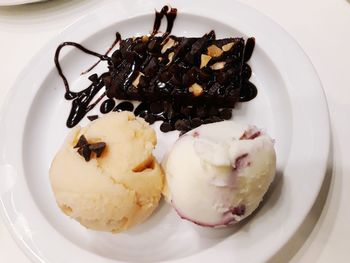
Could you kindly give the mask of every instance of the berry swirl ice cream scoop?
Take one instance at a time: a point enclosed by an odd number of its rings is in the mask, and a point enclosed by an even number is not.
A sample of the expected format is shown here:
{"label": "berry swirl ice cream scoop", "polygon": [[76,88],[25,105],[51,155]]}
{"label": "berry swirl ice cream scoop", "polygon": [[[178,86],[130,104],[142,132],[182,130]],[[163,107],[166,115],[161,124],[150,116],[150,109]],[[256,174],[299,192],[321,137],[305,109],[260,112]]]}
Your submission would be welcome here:
{"label": "berry swirl ice cream scoop", "polygon": [[224,226],[238,222],[250,215],[258,206],[272,181],[274,177],[276,168],[276,157],[273,140],[266,134],[254,126],[244,125],[228,121],[203,125],[189,132],[178,139],[163,161],[162,165],[166,175],[166,185],[163,191],[167,201],[170,202],[181,218],[186,219],[203,226],[214,227]]}

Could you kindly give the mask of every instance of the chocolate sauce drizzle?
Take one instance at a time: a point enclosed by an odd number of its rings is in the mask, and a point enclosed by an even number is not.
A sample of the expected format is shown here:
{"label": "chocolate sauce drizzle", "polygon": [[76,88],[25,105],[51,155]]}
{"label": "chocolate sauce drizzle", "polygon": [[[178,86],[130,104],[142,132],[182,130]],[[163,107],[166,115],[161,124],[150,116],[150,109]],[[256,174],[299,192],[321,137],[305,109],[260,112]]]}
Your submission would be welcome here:
{"label": "chocolate sauce drizzle", "polygon": [[[116,35],[114,42],[112,44],[105,53],[104,55],[107,56],[118,43],[121,39],[121,36],[119,32],[117,32]],[[80,74],[83,75],[88,73],[98,65],[102,60],[100,59],[89,68]]]}
{"label": "chocolate sauce drizzle", "polygon": [[157,10],[155,14],[155,19],[151,36],[155,36],[159,31],[159,30],[163,17],[166,16],[167,22],[167,26],[166,31],[163,35],[163,38],[167,37],[170,33],[172,30],[177,13],[177,9],[175,8],[171,8],[169,12],[169,6],[164,6],[159,13]]}
{"label": "chocolate sauce drizzle", "polygon": [[63,73],[62,69],[59,62],[59,56],[62,48],[68,46],[72,46],[79,49],[85,53],[94,56],[98,57],[101,60],[105,60],[111,62],[111,58],[106,55],[102,55],[93,51],[87,49],[81,45],[77,43],[73,42],[64,42],[60,44],[56,50],[54,60],[57,69],[59,74],[63,81],[66,90],[65,97],[68,100],[74,99],[74,98],[78,97],[81,92],[74,92],[70,91],[69,84],[67,80],[67,79]]}
{"label": "chocolate sauce drizzle", "polygon": [[[108,87],[93,103],[92,100],[109,81],[111,81],[111,76],[109,72],[104,73],[100,76],[93,74],[89,78],[92,82],[90,86],[83,90],[78,92],[74,92],[70,90],[69,84],[63,72],[59,62],[59,58],[60,52],[63,47],[70,46],[74,47],[89,55],[96,56],[99,60],[85,71],[82,74],[88,73],[102,61],[107,61],[109,69],[117,68],[118,75],[125,76],[116,79],[121,83],[114,83],[113,87],[117,86],[124,92],[132,86],[131,84],[140,68],[147,71],[146,65],[138,65],[136,58],[132,63],[124,63],[119,61],[115,61],[115,51],[111,57],[107,56],[115,46],[121,42],[121,36],[117,31],[115,40],[109,49],[102,55],[90,50],[75,42],[65,42],[59,45],[56,50],[54,60],[56,66],[59,74],[63,81],[65,88],[65,99],[72,100],[72,107],[66,123],[69,128],[73,127],[78,124],[83,117],[92,109],[106,96],[109,98],[102,103],[100,110],[103,113],[119,110],[133,110],[133,106],[123,102],[119,104],[115,107],[114,97],[118,91]],[[162,40],[168,37],[172,30],[177,14],[177,9],[164,6],[159,13],[156,10],[153,29],[148,46],[152,45],[156,48]],[[253,52],[255,42],[255,38],[249,38],[246,43],[243,56],[243,62],[246,67],[242,67],[242,74],[241,91],[239,95],[239,101],[247,101],[253,99],[257,94],[257,89],[249,80],[251,74],[251,70],[249,66],[245,64],[250,58]],[[143,101],[135,110],[135,115],[139,115],[152,124],[156,120],[170,121],[169,113],[165,111],[155,114],[149,109],[143,109],[145,106],[149,108],[149,103]],[[166,17],[167,23],[166,30],[160,38],[155,36],[159,31],[164,16]],[[175,120],[172,124],[164,122],[162,130],[172,130],[175,126]],[[212,30],[206,37],[215,39],[215,34]],[[128,99],[127,97],[123,98],[123,96],[119,94],[120,99]],[[200,116],[193,118],[197,122]],[[173,128],[166,127],[167,123]],[[176,53],[173,60],[176,61]],[[182,125],[187,125],[187,123],[182,123]],[[143,100],[140,96],[139,100]]]}
{"label": "chocolate sauce drizzle", "polygon": [[[242,70],[242,79],[240,95],[239,100],[241,102],[246,102],[251,100],[257,96],[257,89],[253,83],[248,80],[251,76],[251,71],[250,67],[245,67],[245,65],[243,65]],[[243,62],[246,63],[251,58],[255,45],[255,38],[252,37],[247,39],[245,46],[243,58]],[[244,72],[246,71],[244,70],[248,71],[250,72]]]}
{"label": "chocolate sauce drizzle", "polygon": [[88,49],[77,43],[73,42],[64,42],[57,47],[55,54],[54,61],[59,74],[63,81],[66,90],[65,95],[65,99],[72,100],[72,107],[66,123],[67,127],[71,128],[78,124],[83,117],[92,109],[94,108],[105,95],[104,92],[94,103],[90,104],[90,103],[97,93],[104,87],[104,83],[102,80],[102,76],[98,77],[94,73],[89,79],[93,82],[90,86],[83,90],[78,92],[74,92],[70,91],[69,83],[63,72],[59,62],[59,56],[61,51],[63,47],[70,46],[77,48],[83,52],[90,55],[98,57],[102,61],[107,61],[111,64],[111,58],[106,55],[102,55]]}
{"label": "chocolate sauce drizzle", "polygon": [[75,96],[72,102],[72,107],[66,123],[67,127],[71,128],[78,124],[83,117],[98,104],[100,100],[102,100],[105,95],[105,93],[104,93],[94,102],[90,104],[90,103],[95,96],[104,86],[104,84],[101,78],[99,78],[97,83],[92,83],[90,86],[85,89],[81,91],[76,93],[71,93]]}

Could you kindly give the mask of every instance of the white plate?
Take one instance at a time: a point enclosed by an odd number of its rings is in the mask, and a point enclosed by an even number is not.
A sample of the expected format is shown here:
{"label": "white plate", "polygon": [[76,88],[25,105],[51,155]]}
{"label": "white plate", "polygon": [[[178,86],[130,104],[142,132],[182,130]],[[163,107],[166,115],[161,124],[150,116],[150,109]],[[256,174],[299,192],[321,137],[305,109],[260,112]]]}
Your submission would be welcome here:
{"label": "white plate", "polygon": [[45,0],[0,0],[0,6],[10,6],[26,4],[30,3],[34,3],[43,1]]}
{"label": "white plate", "polygon": [[[250,63],[253,70],[252,81],[258,86],[259,96],[250,102],[239,105],[234,111],[234,119],[255,124],[266,129],[275,139],[278,159],[278,173],[261,209],[244,223],[227,229],[208,229],[199,227],[179,219],[167,204],[162,204],[159,210],[145,223],[127,232],[115,235],[87,230],[74,221],[65,216],[58,210],[49,185],[48,170],[51,160],[69,130],[64,125],[71,104],[63,99],[64,89],[53,63],[54,50],[59,43],[65,41],[76,41],[93,50],[104,52],[112,41],[117,30],[125,37],[148,33],[152,29],[155,8],[160,9],[163,5],[156,0],[132,2],[122,1],[102,8],[76,22],[45,46],[26,68],[16,82],[2,116],[0,134],[0,179],[1,204],[6,223],[18,244],[34,262],[96,262],[138,261],[215,262],[219,257],[221,262],[250,262],[267,260],[291,237],[306,216],[317,196],[324,177],[329,147],[329,124],[327,106],[320,82],[309,60],[293,39],[276,24],[256,11],[241,4],[228,0],[220,1],[214,10],[210,1],[178,1],[172,4],[180,10],[172,33],[179,35],[199,36],[212,29],[216,30],[218,37],[231,36],[256,36],[257,45]],[[78,74],[96,60],[68,47],[62,60],[62,66],[74,88],[80,88],[87,82]],[[159,134],[158,158],[177,136]],[[101,64],[98,71],[105,66]]]}

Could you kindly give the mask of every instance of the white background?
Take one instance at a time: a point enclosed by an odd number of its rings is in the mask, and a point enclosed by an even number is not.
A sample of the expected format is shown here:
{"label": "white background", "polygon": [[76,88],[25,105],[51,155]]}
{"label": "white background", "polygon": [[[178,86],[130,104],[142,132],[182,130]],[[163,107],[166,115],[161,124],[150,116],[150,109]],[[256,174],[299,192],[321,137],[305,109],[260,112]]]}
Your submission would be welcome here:
{"label": "white background", "polygon": [[[332,126],[333,154],[333,163],[330,167],[318,199],[309,215],[299,230],[289,242],[270,262],[350,262],[350,207],[348,203],[350,199],[350,162],[346,162],[350,154],[350,141],[348,137],[350,133],[350,3],[346,0],[243,0],[243,2],[257,9],[277,22],[293,36],[311,59],[322,81],[328,101]],[[0,105],[2,104],[7,93],[22,69],[47,41],[81,16],[108,2],[118,0],[77,0],[67,1],[53,0],[48,2],[14,7],[0,7]],[[30,263],[17,247],[1,221],[0,223],[0,262]],[[213,5],[221,4],[219,0],[214,0]]]}

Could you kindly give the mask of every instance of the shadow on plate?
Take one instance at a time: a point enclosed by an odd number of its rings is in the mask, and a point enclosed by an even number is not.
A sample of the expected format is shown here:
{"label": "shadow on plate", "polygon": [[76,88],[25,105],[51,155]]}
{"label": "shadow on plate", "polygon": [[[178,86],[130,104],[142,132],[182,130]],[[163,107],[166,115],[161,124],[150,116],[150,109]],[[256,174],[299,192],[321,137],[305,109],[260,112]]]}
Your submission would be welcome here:
{"label": "shadow on plate", "polygon": [[319,220],[323,221],[321,217],[322,212],[325,207],[327,197],[330,191],[330,187],[332,183],[334,168],[333,143],[331,142],[329,155],[328,157],[326,174],[319,193],[317,198],[310,212],[304,220],[302,224],[291,238],[268,262],[269,263],[290,262],[291,260],[303,246],[308,246],[305,242],[309,237],[312,233],[315,228],[316,224]]}
{"label": "shadow on plate", "polygon": [[[186,220],[181,220],[174,210],[163,199],[159,207],[151,217],[145,222],[125,232],[115,235],[107,233],[100,233],[96,232],[90,233],[89,244],[86,248],[90,251],[108,258],[131,262],[151,262],[167,260],[174,260],[186,257],[215,246],[241,231],[249,231],[250,225],[252,221],[257,213],[261,216],[271,209],[276,203],[281,195],[283,180],[282,172],[278,171],[275,179],[269,190],[265,196],[264,201],[254,213],[246,220],[237,224],[224,228],[209,228],[198,226]],[[268,205],[268,209],[264,206]],[[265,207],[265,210],[260,208]]]}

